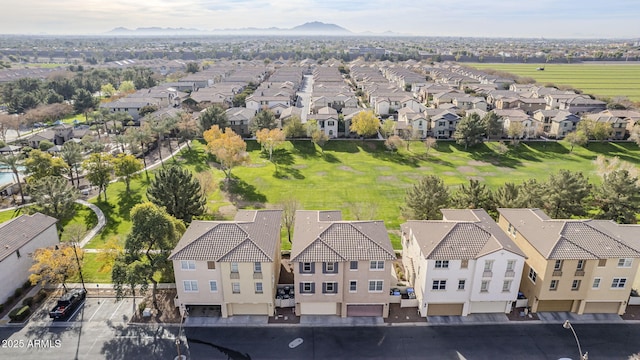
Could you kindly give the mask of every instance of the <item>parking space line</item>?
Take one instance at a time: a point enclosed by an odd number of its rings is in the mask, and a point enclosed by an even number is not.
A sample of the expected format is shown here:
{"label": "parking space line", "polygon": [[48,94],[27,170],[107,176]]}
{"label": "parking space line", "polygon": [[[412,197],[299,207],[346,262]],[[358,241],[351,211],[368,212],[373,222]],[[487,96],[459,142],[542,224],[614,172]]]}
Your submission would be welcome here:
{"label": "parking space line", "polygon": [[86,303],[86,299],[84,300],[83,300],[82,304],[79,305],[81,306],[77,306],[76,310],[69,316],[68,316],[67,320],[64,321],[67,322],[68,322],[75,318],[75,317],[80,310],[81,309],[83,308]]}
{"label": "parking space line", "polygon": [[109,318],[110,321],[117,312],[120,307],[126,300],[122,300],[121,302],[120,300],[120,303],[113,312]]}
{"label": "parking space line", "polygon": [[95,316],[103,305],[104,303],[104,301],[100,301],[100,305],[99,306],[93,314],[89,319],[88,322],[90,322]]}

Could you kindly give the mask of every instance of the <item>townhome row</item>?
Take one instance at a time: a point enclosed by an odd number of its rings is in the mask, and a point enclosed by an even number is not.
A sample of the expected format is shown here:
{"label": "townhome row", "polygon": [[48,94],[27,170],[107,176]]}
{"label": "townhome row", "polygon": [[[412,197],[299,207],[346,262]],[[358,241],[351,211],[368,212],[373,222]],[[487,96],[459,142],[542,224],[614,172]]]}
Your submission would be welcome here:
{"label": "townhome row", "polygon": [[[171,254],[178,293],[175,304],[182,309],[214,308],[213,316],[253,315],[274,316],[277,307],[290,307],[297,316],[362,316],[387,317],[392,304],[415,308],[423,316],[463,316],[480,313],[508,313],[517,307],[527,307],[531,312],[550,311],[565,311],[577,313],[625,313],[632,289],[639,287],[640,243],[637,237],[639,225],[621,225],[608,221],[551,219],[539,209],[499,209],[500,218],[497,223],[483,210],[462,210],[442,209],[443,220],[409,221],[401,225],[402,259],[397,259],[386,229],[382,221],[344,221],[339,211],[296,211],[291,259],[282,262],[280,255],[280,210],[242,210],[233,221],[194,221]],[[283,283],[279,281],[281,272],[291,278]]]}

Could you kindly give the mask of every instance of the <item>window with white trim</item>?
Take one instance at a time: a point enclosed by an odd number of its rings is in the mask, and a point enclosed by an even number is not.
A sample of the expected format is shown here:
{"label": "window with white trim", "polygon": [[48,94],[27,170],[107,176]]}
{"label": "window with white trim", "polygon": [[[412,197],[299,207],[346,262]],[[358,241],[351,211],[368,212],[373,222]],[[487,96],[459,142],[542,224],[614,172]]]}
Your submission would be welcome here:
{"label": "window with white trim", "polygon": [[370,261],[370,270],[383,270],[384,268],[384,261]]}
{"label": "window with white trim", "polygon": [[183,287],[185,292],[198,292],[198,284],[197,280],[184,280],[183,283]]}
{"label": "window with white trim", "polygon": [[236,282],[233,282],[232,285],[232,293],[237,294],[241,293],[240,292],[240,283]]}
{"label": "window with white trim", "polygon": [[492,271],[492,267],[494,262],[494,260],[485,260],[484,265],[484,270],[485,272],[489,271],[488,272]]}
{"label": "window with white trim", "polygon": [[324,282],[323,285],[323,293],[334,294],[338,292],[337,286],[337,282]]}
{"label": "window with white trim", "polygon": [[581,280],[576,280],[578,279],[574,280],[573,280],[571,288],[571,290],[575,291],[579,290],[581,282]]}
{"label": "window with white trim", "polygon": [[254,262],[254,273],[261,273],[262,271],[261,266],[261,262]]}
{"label": "window with white trim", "polygon": [[302,282],[301,285],[301,293],[314,293],[314,283],[312,282]]}
{"label": "window with white trim", "polygon": [[236,262],[232,262],[231,265],[231,272],[234,273],[238,273],[239,269],[238,271],[238,263]]}
{"label": "window with white trim", "polygon": [[593,289],[598,289],[600,287],[601,279],[602,278],[596,277],[598,278],[594,278],[592,286]]}
{"label": "window with white trim", "polygon": [[626,284],[626,278],[614,278],[612,282],[611,288],[624,288]]}
{"label": "window with white trim", "polygon": [[550,291],[554,291],[557,290],[558,285],[559,281],[557,280],[551,280],[549,289]]}
{"label": "window with white trim", "polygon": [[196,268],[196,266],[195,261],[189,260],[181,260],[181,270],[195,270]]}
{"label": "window with white trim", "polygon": [[506,271],[514,271],[515,269],[516,260],[508,260],[507,264],[507,268]]}
{"label": "window with white trim", "polygon": [[306,263],[302,263],[302,273],[313,273],[312,268],[312,263],[308,262],[304,262]]}
{"label": "window with white trim", "polygon": [[512,282],[512,280],[504,280],[503,283],[503,287],[502,291],[505,292],[509,292],[511,288]]}
{"label": "window with white trim", "polygon": [[459,280],[458,285],[458,290],[463,290],[465,289],[466,281],[467,280],[461,279],[463,280]]}
{"label": "window with white trim", "polygon": [[382,292],[383,288],[383,280],[370,280],[369,283],[369,292]]}
{"label": "window with white trim", "polygon": [[350,270],[357,270],[358,268],[358,261],[350,261]]}
{"label": "window with white trim", "polygon": [[620,258],[618,262],[618,267],[627,268],[631,267],[632,265],[633,259],[629,258]]}
{"label": "window with white trim", "polygon": [[213,292],[217,292],[218,290],[217,285],[217,281],[213,280],[211,280],[209,281],[210,287],[210,291]]}
{"label": "window with white trim", "polygon": [[255,293],[258,294],[262,294],[263,292],[263,286],[262,282],[256,282],[255,285]]}
{"label": "window with white trim", "polygon": [[449,260],[435,260],[435,268],[448,268],[449,266]]}
{"label": "window with white trim", "polygon": [[562,270],[563,260],[556,260],[554,266],[554,271],[558,271]]}
{"label": "window with white trim", "polygon": [[481,285],[481,287],[480,292],[488,292],[490,283],[490,280],[482,280]]}
{"label": "window with white trim", "polygon": [[349,291],[352,292],[357,292],[357,281],[353,280],[349,282]]}
{"label": "window with white trim", "polygon": [[432,290],[446,290],[446,280],[433,280],[432,286]]}
{"label": "window with white trim", "polygon": [[537,278],[537,274],[533,268],[531,268],[529,269],[528,278],[535,284]]}
{"label": "window with white trim", "polygon": [[576,269],[578,271],[582,271],[584,270],[585,260],[578,260],[577,266]]}

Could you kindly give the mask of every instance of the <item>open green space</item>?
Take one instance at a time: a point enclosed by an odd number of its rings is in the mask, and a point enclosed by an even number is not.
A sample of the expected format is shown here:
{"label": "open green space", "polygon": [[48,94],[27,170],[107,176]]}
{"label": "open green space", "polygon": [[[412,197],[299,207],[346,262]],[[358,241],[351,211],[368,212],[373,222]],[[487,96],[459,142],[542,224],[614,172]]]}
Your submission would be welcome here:
{"label": "open green space", "polygon": [[[613,64],[609,63],[595,64],[557,64],[549,63],[545,64],[523,63],[514,64],[496,63],[471,63],[466,65],[479,69],[491,69],[508,72],[523,77],[529,77],[534,79],[540,84],[544,85],[550,83],[557,85],[566,85],[581,90],[585,93],[604,98],[626,97],[633,101],[640,101],[640,64],[636,63],[630,64],[619,63]],[[544,67],[544,71],[537,71],[538,67]]]}

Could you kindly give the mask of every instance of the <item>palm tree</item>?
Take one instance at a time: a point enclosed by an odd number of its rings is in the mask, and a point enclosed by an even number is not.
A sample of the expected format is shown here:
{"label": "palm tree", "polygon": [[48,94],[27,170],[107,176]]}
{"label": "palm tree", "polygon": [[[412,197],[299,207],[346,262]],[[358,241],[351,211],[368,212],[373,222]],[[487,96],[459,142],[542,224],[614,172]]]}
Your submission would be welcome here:
{"label": "palm tree", "polygon": [[153,137],[148,123],[144,123],[140,128],[129,128],[126,133],[124,137],[128,137],[132,143],[135,143],[140,145],[139,147],[143,162],[147,181],[149,181],[149,179],[145,154],[145,146],[153,141]]}
{"label": "palm tree", "polygon": [[6,165],[13,173],[16,180],[18,184],[21,196],[22,204],[24,204],[25,200],[22,186],[20,180],[18,167],[21,163],[21,155],[16,155],[10,154],[12,155],[4,155],[0,156],[0,164]]}
{"label": "palm tree", "polygon": [[179,119],[176,125],[178,131],[179,139],[182,139],[186,141],[189,150],[191,150],[189,140],[193,139],[197,135],[199,127],[197,122],[195,118],[191,115],[185,112],[181,112],[179,115]]}
{"label": "palm tree", "polygon": [[69,141],[64,144],[60,153],[61,157],[69,167],[69,173],[72,185],[74,181],[73,173],[75,168],[76,176],[77,187],[79,187],[79,180],[78,165],[82,160],[82,146],[72,141]]}
{"label": "palm tree", "polygon": [[99,127],[102,126],[100,125],[105,126],[105,134],[107,130],[106,127],[106,118],[109,114],[109,110],[106,108],[99,108],[99,109],[91,113],[90,117],[92,118],[92,122],[97,123],[96,130],[98,134],[98,139],[100,139],[100,131]]}
{"label": "palm tree", "polygon": [[162,157],[161,150],[162,140],[164,135],[167,131],[167,123],[163,119],[157,118],[153,118],[148,122],[150,131],[155,137],[157,142],[158,152],[162,167],[164,167],[164,163]]}

